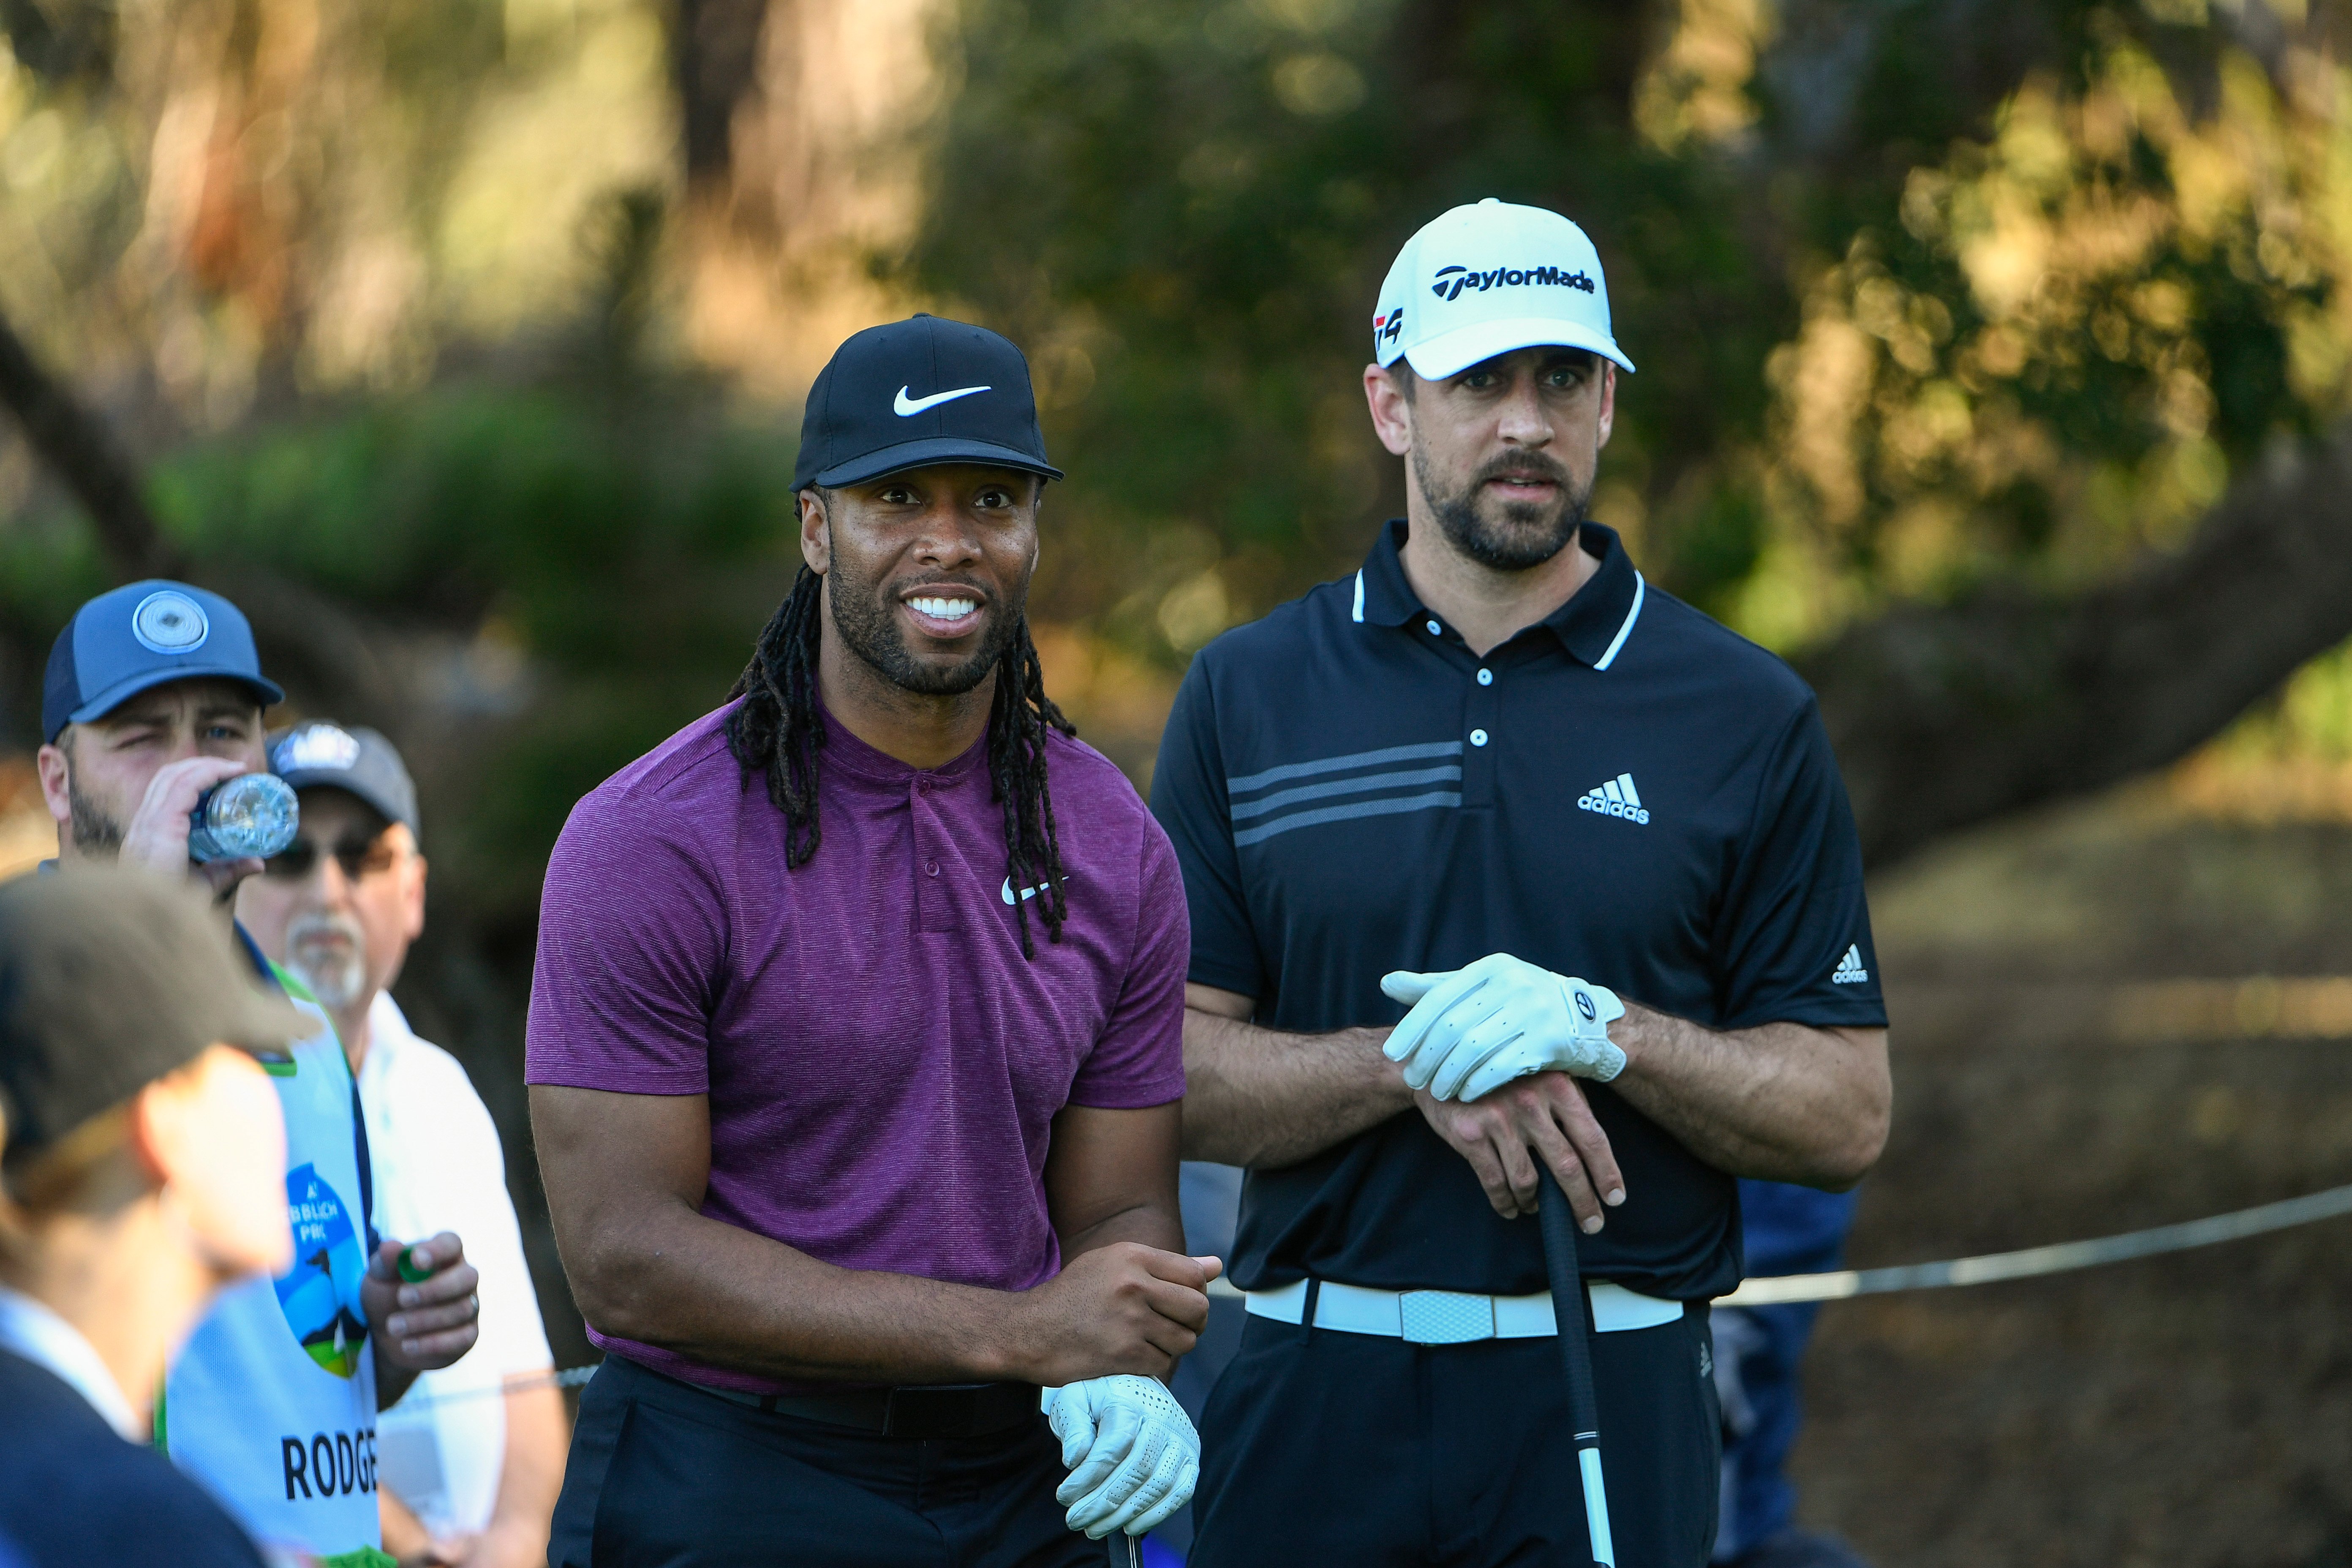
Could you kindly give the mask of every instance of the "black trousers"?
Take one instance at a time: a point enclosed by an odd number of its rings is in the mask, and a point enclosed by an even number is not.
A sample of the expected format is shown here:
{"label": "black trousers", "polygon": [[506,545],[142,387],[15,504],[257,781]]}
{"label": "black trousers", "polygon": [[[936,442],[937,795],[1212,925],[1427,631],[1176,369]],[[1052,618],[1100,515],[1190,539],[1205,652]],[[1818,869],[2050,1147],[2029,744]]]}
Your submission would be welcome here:
{"label": "black trousers", "polygon": [[606,1359],[583,1392],[551,1534],[548,1561],[557,1568],[713,1568],[737,1564],[911,1565],[926,1568],[1107,1568],[1109,1547],[1069,1530],[1053,1493],[1066,1473],[1044,1417],[977,1437],[929,1440],[891,1438],[742,1405],[614,1356]]}
{"label": "black trousers", "polygon": [[[1198,1536],[1189,1568],[1285,1568],[1303,1563],[1463,1568],[1585,1568],[1592,1561],[1558,1344],[1552,1339],[1501,1340],[1438,1347],[1252,1318],[1205,1410],[1203,1475],[1193,1502]],[[1623,1568],[1704,1568],[1717,1528],[1720,1432],[1706,1307],[1694,1306],[1680,1321],[1590,1339],[1615,1561]]]}

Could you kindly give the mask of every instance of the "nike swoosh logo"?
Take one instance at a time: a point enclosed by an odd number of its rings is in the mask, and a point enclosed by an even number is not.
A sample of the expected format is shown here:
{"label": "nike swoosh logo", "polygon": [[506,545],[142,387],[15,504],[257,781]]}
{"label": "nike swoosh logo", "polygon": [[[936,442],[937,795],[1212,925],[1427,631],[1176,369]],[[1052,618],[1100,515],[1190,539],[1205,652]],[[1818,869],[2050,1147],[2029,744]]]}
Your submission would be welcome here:
{"label": "nike swoosh logo", "polygon": [[[1014,891],[1008,877],[1003,882],[1001,891],[1003,901],[1009,906],[1015,903]],[[1026,901],[1045,890],[1045,883],[1022,889],[1019,894],[1020,901]]]}
{"label": "nike swoosh logo", "polygon": [[902,386],[897,394],[894,403],[895,413],[903,417],[912,416],[938,405],[992,389],[985,384],[947,391],[918,399],[910,399],[908,386]]}

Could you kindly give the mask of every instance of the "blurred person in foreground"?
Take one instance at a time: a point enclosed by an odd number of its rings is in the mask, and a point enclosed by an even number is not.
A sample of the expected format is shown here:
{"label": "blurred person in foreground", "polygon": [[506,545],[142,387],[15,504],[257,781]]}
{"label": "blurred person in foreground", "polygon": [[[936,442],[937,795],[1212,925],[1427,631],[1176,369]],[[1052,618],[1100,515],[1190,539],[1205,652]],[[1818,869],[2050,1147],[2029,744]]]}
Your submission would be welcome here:
{"label": "blurred person in foreground", "polygon": [[157,1445],[214,1491],[257,1541],[333,1559],[374,1552],[381,1541],[375,1490],[375,1413],[398,1399],[419,1372],[454,1363],[476,1338],[476,1273],[451,1233],[407,1247],[375,1239],[370,1163],[353,1078],[328,1019],[299,982],[269,963],[231,914],[237,885],[262,868],[257,858],[193,863],[189,817],[207,788],[265,766],[263,710],[284,694],[262,675],[249,625],[228,600],[188,584],[150,579],[89,600],[58,635],[45,673],[39,778],[59,836],[58,875],[117,864],[205,894],[246,976],[287,995],[313,1021],[312,1032],[266,1064],[285,1126],[285,1205],[295,1245],[289,1270],[226,1289],[170,1366],[154,1425]]}
{"label": "blurred person in foreground", "polygon": [[283,1215],[283,1131],[275,1095],[251,1052],[280,1053],[313,1026],[238,973],[226,939],[192,894],[126,871],[100,871],[72,878],[24,878],[0,889],[0,1536],[33,1568],[157,1562],[190,1568],[260,1568],[261,1555],[219,1503],[149,1447],[150,1412],[169,1355],[224,1286],[285,1269],[293,1249]]}
{"label": "blurred person in foreground", "polygon": [[264,952],[300,978],[331,1017],[358,1085],[373,1167],[377,1220],[394,1235],[460,1234],[480,1279],[479,1341],[455,1367],[424,1373],[409,1394],[379,1420],[375,1446],[385,1548],[403,1559],[498,1568],[543,1563],[550,1515],[561,1480],[569,1427],[510,1197],[501,1144],[490,1114],[456,1058],[415,1035],[389,991],[425,921],[426,876],[415,787],[397,751],[377,731],[310,721],[270,737],[269,764],[300,799],[299,837],[240,889],[238,916]]}
{"label": "blurred person in foreground", "polygon": [[1024,615],[1047,464],[1025,359],[995,332],[921,315],[847,339],[810,391],[796,477],[803,567],[730,700],[592,792],[572,812],[551,860],[543,898],[527,1059],[536,1142],[567,1270],[604,1361],[583,1394],[550,1553],[557,1564],[832,1563],[1099,1565],[1108,1532],[1147,1531],[1190,1497],[1199,1444],[1162,1379],[1203,1327],[1216,1260],[1186,1257],[1177,1198],[1185,921],[1175,858],[1139,798],[1047,700]]}
{"label": "blurred person in foreground", "polygon": [[[1186,1154],[1248,1167],[1234,1270],[1249,1314],[1240,1348],[1208,1402],[1195,1568],[1308,1559],[1370,1564],[1588,1564],[1591,1552],[1557,1335],[1587,1332],[1616,1560],[1641,1568],[1701,1568],[1716,1533],[1720,1432],[1708,1305],[1741,1277],[1736,1176],[1851,1185],[1884,1145],[1891,1092],[1854,825],[1811,694],[1783,662],[1644,583],[1616,535],[1586,517],[1622,368],[1600,258],[1584,232],[1554,212],[1487,201],[1445,212],[1406,242],[1380,291],[1363,385],[1376,435],[1404,465],[1408,515],[1385,526],[1360,570],[1208,645],[1188,671],[1162,740],[1152,799],[1183,863],[1194,938],[1186,1017]],[[1581,1229],[1586,1302],[1554,1302],[1538,1221],[1539,1161],[1554,1173]]]}

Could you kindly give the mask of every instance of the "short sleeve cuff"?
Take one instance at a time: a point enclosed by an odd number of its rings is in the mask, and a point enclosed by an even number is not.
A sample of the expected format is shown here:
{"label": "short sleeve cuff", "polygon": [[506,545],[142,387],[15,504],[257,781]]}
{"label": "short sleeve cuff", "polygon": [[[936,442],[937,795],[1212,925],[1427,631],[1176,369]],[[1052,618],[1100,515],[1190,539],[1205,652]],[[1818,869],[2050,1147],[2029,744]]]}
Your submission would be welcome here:
{"label": "short sleeve cuff", "polygon": [[1882,1000],[1873,997],[1807,997],[1747,1009],[1739,1016],[1725,1020],[1718,1027],[1727,1032],[1780,1023],[1812,1027],[1888,1028],[1888,1016]]}
{"label": "short sleeve cuff", "polygon": [[577,1063],[529,1063],[526,1072],[527,1085],[586,1089],[607,1092],[671,1097],[709,1093],[708,1073],[687,1068],[649,1068],[629,1072],[625,1078],[594,1070]]}
{"label": "short sleeve cuff", "polygon": [[1261,976],[1255,965],[1230,964],[1219,962],[1215,955],[1202,952],[1195,946],[1187,974],[1187,984],[1197,984],[1257,999],[1261,990]]}
{"label": "short sleeve cuff", "polygon": [[1073,1087],[1067,1104],[1090,1109],[1122,1110],[1146,1110],[1178,1101],[1184,1097],[1185,1085],[1181,1072],[1171,1078],[1159,1078],[1139,1082],[1123,1082],[1091,1088],[1082,1085]]}

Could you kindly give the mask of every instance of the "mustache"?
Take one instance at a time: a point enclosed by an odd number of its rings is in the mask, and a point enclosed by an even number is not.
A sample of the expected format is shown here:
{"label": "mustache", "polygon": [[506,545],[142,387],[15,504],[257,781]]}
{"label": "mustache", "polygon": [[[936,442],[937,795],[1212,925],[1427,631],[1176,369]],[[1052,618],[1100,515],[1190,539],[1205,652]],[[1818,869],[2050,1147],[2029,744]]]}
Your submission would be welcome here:
{"label": "mustache", "polygon": [[1507,478],[1544,479],[1566,487],[1570,479],[1567,468],[1557,459],[1538,451],[1500,456],[1481,466],[1472,482],[1474,488],[1489,480]]}
{"label": "mustache", "polygon": [[994,596],[984,587],[975,583],[950,575],[934,574],[919,578],[904,578],[888,583],[884,589],[886,595],[894,599],[929,590],[963,590],[983,603],[992,602]]}
{"label": "mustache", "polygon": [[322,937],[341,936],[356,950],[364,950],[364,933],[355,918],[343,913],[310,912],[299,916],[288,926],[287,942],[289,950]]}

